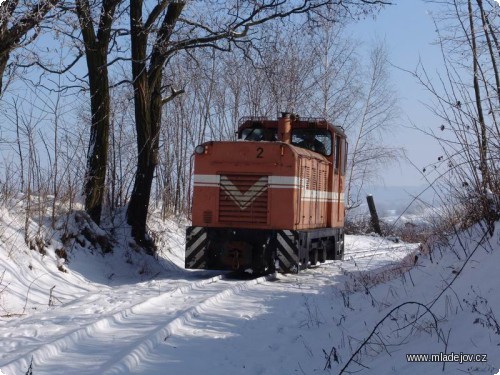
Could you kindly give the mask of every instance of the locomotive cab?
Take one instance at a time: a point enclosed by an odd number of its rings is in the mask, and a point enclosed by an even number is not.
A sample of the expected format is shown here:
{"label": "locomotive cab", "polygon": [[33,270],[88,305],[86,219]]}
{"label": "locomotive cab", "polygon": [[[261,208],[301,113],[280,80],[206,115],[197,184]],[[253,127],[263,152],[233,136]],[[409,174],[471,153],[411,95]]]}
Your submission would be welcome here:
{"label": "locomotive cab", "polygon": [[187,228],[186,257],[186,268],[230,270],[264,273],[276,271],[294,272],[328,259],[343,259],[344,198],[343,193],[347,146],[346,138],[341,128],[336,127],[321,119],[303,119],[284,113],[277,121],[264,118],[244,118],[238,129],[238,141],[207,142],[199,146],[194,157],[194,188],[192,208],[192,226]]}
{"label": "locomotive cab", "polygon": [[[327,123],[319,119],[308,119],[300,121],[295,119],[296,123],[290,134],[290,142],[284,142],[319,153],[327,157],[331,156],[332,151],[333,139],[335,139],[335,134],[340,134],[345,140],[345,135],[340,127],[335,127],[329,128]],[[250,141],[268,141],[273,142],[278,141],[278,129],[276,121],[267,121],[260,118],[257,121],[252,118],[243,122],[237,133],[239,140]]]}

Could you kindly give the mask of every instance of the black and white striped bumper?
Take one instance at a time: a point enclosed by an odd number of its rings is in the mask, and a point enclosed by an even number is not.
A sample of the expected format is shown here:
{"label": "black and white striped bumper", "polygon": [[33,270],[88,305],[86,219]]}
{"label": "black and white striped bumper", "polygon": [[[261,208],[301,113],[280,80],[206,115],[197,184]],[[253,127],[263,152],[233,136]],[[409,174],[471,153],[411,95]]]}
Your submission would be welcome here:
{"label": "black and white striped bumper", "polygon": [[265,248],[265,252],[264,257],[269,260],[267,268],[285,273],[297,273],[302,266],[299,255],[299,234],[297,231],[285,230],[270,230],[230,229],[199,227],[188,227],[186,233],[186,243],[185,266],[188,269],[210,269],[225,270],[229,269],[226,264],[217,261],[217,256],[220,252],[219,247],[224,247],[224,243],[240,238],[239,234],[247,238],[251,237],[252,246],[255,250]]}

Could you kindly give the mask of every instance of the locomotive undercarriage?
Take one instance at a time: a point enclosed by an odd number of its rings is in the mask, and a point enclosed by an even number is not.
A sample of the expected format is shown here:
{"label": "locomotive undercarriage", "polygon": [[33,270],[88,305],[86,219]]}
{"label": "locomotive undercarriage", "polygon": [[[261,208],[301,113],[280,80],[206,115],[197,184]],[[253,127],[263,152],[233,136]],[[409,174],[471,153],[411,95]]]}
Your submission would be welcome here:
{"label": "locomotive undercarriage", "polygon": [[185,262],[186,268],[195,269],[228,270],[258,274],[264,274],[276,271],[287,273],[294,273],[327,260],[343,260],[344,248],[344,237],[343,228],[329,228],[297,231],[293,230],[267,230],[197,227],[187,227],[186,257]]}

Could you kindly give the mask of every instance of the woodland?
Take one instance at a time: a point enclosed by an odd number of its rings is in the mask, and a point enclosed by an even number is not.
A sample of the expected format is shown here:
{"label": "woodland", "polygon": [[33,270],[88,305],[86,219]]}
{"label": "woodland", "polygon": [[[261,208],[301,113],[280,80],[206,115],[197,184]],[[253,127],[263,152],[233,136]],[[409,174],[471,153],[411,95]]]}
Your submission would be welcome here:
{"label": "woodland", "polygon": [[[44,217],[49,210],[53,226],[58,214],[82,208],[97,225],[124,207],[134,241],[150,255],[155,251],[154,239],[148,234],[148,211],[159,207],[163,217],[189,213],[193,148],[204,141],[234,139],[239,120],[246,116],[275,116],[285,110],[306,117],[322,117],[344,128],[349,137],[349,161],[346,197],[348,209],[361,205],[363,187],[382,175],[385,164],[405,160],[404,148],[385,142],[385,135],[403,122],[398,106],[398,94],[390,77],[389,52],[383,42],[361,46],[345,32],[350,24],[376,15],[397,2],[370,0],[171,1],[117,0],[38,1],[6,0],[0,5],[1,198],[4,202],[20,193],[25,197],[26,222]],[[409,72],[429,93],[428,107],[442,125],[434,130],[412,123],[441,145],[443,152],[433,164],[421,169],[430,189],[445,188],[446,198],[471,208],[476,219],[487,218],[492,224],[498,212],[500,117],[499,40],[499,8],[493,0],[427,1],[440,12],[436,18],[437,44],[441,47],[444,70],[436,76],[419,63]]]}

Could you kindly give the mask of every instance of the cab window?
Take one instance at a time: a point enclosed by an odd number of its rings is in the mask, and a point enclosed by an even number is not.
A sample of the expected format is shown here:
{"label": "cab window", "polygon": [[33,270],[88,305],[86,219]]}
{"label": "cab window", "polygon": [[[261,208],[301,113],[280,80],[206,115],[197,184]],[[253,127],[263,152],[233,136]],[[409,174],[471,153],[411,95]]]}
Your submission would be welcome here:
{"label": "cab window", "polygon": [[335,136],[335,161],[334,159],[335,173],[337,174],[339,173],[339,169],[341,164],[340,155],[341,157],[341,139],[339,135]]}
{"label": "cab window", "polygon": [[291,144],[320,153],[326,156],[331,155],[332,149],[332,144],[331,135],[329,131],[325,129],[292,129],[292,137]]}
{"label": "cab window", "polygon": [[346,140],[344,138],[343,145],[343,154],[342,161],[341,174],[344,175],[346,174],[347,164],[348,146],[348,144]]}
{"label": "cab window", "polygon": [[257,128],[247,128],[242,130],[240,139],[251,141],[277,141],[277,129]]}

